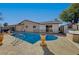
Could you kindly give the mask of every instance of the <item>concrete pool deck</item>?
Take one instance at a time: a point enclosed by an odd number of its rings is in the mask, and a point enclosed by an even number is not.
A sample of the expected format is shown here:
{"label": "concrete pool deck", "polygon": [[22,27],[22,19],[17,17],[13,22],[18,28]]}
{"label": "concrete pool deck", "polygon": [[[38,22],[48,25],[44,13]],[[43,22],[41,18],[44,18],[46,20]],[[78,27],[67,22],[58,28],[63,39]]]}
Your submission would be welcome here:
{"label": "concrete pool deck", "polygon": [[68,40],[69,38],[68,39],[65,37],[59,37],[57,40],[47,41],[47,47],[43,48],[40,46],[40,41],[36,42],[35,44],[31,44],[27,42],[26,42],[14,37],[7,34],[5,34],[4,37],[3,45],[1,46],[0,47],[0,55],[45,55],[49,54],[47,55],[51,54],[54,55],[52,54],[59,55],[75,55],[79,54],[79,48],[74,44],[70,41]]}

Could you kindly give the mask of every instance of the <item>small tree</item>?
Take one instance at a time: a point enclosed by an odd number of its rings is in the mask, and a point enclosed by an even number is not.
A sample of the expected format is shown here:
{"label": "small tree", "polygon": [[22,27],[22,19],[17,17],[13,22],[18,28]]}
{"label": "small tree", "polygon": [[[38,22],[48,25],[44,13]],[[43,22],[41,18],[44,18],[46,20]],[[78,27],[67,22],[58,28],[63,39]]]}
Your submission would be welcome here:
{"label": "small tree", "polygon": [[60,19],[66,22],[77,23],[78,23],[79,15],[79,3],[74,3],[76,4],[71,4],[70,7],[63,11],[60,16]]}

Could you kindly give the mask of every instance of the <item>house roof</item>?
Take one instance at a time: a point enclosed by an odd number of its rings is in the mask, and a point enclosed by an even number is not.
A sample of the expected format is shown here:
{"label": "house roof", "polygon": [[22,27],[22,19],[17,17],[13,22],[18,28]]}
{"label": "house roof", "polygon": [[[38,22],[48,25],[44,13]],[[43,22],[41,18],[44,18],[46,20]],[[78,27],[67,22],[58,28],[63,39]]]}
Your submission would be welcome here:
{"label": "house roof", "polygon": [[28,20],[24,20],[19,23],[18,24],[18,25],[26,21],[29,22],[40,24],[40,23]]}
{"label": "house roof", "polygon": [[41,22],[36,22],[28,20],[24,20],[22,21],[16,25],[21,25],[21,23],[25,22],[25,21],[34,23],[41,24],[60,24],[62,23],[58,20],[51,21]]}

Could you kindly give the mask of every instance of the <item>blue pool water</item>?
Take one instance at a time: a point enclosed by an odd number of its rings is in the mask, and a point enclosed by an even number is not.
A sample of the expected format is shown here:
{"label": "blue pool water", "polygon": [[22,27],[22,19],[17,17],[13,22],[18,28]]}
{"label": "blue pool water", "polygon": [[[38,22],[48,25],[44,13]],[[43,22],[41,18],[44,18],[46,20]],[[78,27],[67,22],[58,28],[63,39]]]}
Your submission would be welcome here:
{"label": "blue pool water", "polygon": [[[17,37],[18,38],[28,42],[32,44],[33,44],[40,40],[41,38],[39,33],[35,33],[25,32],[15,32],[11,35]],[[47,34],[46,39],[46,41],[55,40],[58,38],[56,36]]]}

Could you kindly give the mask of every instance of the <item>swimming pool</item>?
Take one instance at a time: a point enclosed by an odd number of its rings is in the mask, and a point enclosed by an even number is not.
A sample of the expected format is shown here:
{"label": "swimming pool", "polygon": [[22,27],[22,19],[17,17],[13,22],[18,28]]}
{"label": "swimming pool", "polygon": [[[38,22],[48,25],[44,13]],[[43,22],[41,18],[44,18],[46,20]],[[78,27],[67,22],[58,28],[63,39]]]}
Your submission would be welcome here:
{"label": "swimming pool", "polygon": [[[35,33],[27,32],[15,32],[11,35],[13,36],[23,40],[28,42],[32,44],[33,44],[40,40],[41,38],[39,33]],[[57,39],[57,37],[53,35],[47,34],[46,39],[46,41],[55,40]]]}

